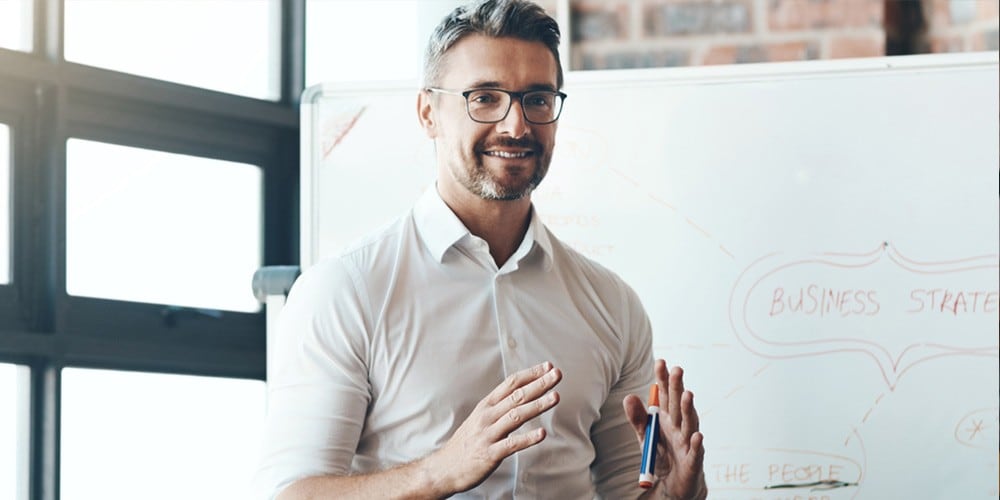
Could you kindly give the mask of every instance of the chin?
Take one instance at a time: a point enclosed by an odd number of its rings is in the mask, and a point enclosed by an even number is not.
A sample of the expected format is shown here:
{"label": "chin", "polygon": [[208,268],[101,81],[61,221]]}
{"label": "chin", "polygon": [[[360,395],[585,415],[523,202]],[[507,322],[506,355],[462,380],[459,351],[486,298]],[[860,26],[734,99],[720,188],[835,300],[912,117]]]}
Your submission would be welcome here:
{"label": "chin", "polygon": [[479,195],[482,199],[501,201],[513,201],[528,198],[535,189],[540,181],[537,182],[533,179],[525,183],[519,183],[514,186],[508,185],[500,186],[502,185],[494,180],[486,181],[478,184],[473,191]]}

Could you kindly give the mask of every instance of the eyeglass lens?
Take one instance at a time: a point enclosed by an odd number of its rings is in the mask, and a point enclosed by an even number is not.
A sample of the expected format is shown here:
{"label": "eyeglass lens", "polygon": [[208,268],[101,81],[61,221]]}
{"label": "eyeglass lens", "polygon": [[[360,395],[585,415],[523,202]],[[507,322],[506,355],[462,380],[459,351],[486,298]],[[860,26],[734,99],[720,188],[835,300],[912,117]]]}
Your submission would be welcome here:
{"label": "eyeglass lens", "polygon": [[[469,115],[475,120],[485,122],[496,122],[504,119],[511,106],[511,94],[498,90],[485,89],[472,91],[467,98]],[[542,124],[552,122],[559,116],[562,100],[560,95],[549,91],[524,92],[521,99],[524,116],[530,122]]]}

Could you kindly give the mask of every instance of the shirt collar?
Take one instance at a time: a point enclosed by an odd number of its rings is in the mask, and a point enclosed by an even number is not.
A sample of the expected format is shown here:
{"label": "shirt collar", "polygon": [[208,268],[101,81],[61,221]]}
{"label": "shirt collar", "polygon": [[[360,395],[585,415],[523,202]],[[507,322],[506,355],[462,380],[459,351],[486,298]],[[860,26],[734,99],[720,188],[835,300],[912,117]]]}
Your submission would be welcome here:
{"label": "shirt collar", "polygon": [[[441,263],[447,250],[471,234],[461,221],[444,202],[435,185],[425,190],[414,206],[413,213],[414,222],[421,238],[437,262]],[[519,259],[529,255],[534,244],[543,252],[544,266],[546,270],[551,269],[552,259],[552,243],[549,234],[532,204],[531,216],[525,237],[515,255]]]}

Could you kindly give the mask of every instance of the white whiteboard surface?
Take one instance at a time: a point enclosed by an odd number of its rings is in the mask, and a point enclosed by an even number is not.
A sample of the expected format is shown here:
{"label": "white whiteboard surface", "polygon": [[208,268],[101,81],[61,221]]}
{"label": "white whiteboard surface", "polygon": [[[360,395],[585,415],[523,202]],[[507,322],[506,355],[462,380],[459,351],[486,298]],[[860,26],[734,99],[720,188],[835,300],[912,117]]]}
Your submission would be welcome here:
{"label": "white whiteboard surface", "polygon": [[[664,70],[568,73],[567,99],[550,174],[533,197],[544,222],[561,238],[620,274],[640,295],[653,323],[655,355],[685,367],[706,436],[706,475],[713,499],[996,498],[998,494],[998,283],[1000,279],[1000,114],[997,52]],[[405,212],[434,179],[433,145],[418,127],[415,103],[417,83],[317,87],[303,96],[302,261],[303,268]],[[824,491],[764,487],[827,479],[857,484]]]}

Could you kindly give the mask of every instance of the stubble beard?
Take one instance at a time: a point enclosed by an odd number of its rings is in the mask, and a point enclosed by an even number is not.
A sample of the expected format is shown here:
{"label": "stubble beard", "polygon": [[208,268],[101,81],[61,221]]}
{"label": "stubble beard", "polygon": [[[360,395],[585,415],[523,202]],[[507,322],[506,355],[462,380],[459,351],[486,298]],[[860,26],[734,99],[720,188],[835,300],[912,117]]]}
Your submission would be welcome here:
{"label": "stubble beard", "polygon": [[469,167],[453,169],[453,174],[458,182],[475,195],[485,200],[496,201],[510,201],[519,200],[529,196],[540,184],[547,173],[552,154],[545,151],[542,145],[532,140],[504,139],[493,145],[530,148],[533,152],[534,165],[531,176],[525,181],[516,185],[505,185],[487,169],[483,162],[483,151],[488,150],[488,145],[478,145],[474,149],[474,161]]}

